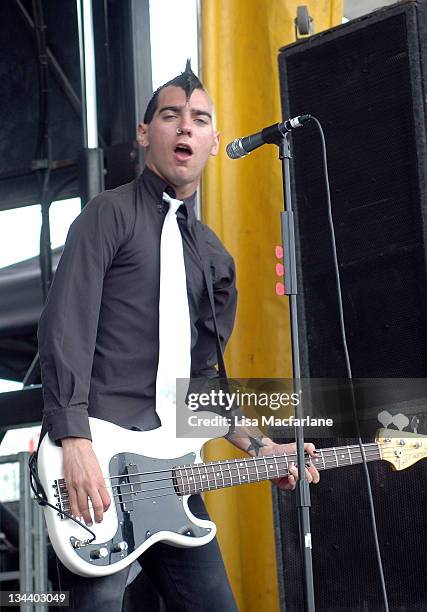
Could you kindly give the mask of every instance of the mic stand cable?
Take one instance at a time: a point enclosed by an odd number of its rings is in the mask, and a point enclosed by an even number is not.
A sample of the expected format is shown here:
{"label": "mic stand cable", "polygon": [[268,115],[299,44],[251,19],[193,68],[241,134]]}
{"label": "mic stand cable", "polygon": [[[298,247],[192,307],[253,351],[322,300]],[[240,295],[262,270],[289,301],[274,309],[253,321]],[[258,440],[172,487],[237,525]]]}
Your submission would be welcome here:
{"label": "mic stand cable", "polygon": [[384,607],[385,612],[389,612],[389,606],[379,543],[374,504],[371,483],[361,436],[356,406],[356,402],[352,371],[347,341],[347,335],[345,325],[340,276],[337,253],[331,202],[327,156],[326,145],[324,133],[321,125],[319,121],[316,117],[311,116],[311,120],[314,121],[319,131],[321,139],[323,159],[323,166],[327,199],[329,228],[330,227],[335,276],[339,310],[340,328],[342,339],[345,359],[346,369],[350,384],[351,400],[354,419],[358,441],[360,447],[363,460],[363,466],[369,502],[371,523],[373,534],[383,599]]}

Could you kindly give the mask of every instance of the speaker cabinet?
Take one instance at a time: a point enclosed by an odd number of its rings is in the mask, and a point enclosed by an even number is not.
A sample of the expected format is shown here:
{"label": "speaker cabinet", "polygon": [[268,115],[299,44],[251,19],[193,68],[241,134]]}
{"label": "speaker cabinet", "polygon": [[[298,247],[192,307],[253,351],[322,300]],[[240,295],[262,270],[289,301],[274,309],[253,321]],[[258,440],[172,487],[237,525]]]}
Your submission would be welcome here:
{"label": "speaker cabinet", "polygon": [[[342,286],[344,312],[353,376],[361,378],[427,378],[426,225],[427,201],[426,113],[427,59],[427,2],[421,0],[400,3],[280,49],[279,58],[282,107],[284,118],[307,113],[317,116],[323,126],[327,142],[333,213]],[[346,377],[323,174],[320,140],[314,124],[309,124],[292,135],[293,200],[296,222],[299,336],[303,377]],[[321,483],[311,488],[314,579],[318,612],[381,612],[383,608],[370,522],[367,493],[361,466],[353,466],[323,473]],[[404,471],[395,473],[383,462],[369,465],[390,609],[394,612],[427,612],[425,584],[427,562],[426,493],[426,460]],[[303,610],[300,559],[294,497],[276,492],[274,501],[282,611],[297,612]],[[337,440],[315,441],[318,447],[337,444]],[[272,432],[279,439],[283,432]]]}

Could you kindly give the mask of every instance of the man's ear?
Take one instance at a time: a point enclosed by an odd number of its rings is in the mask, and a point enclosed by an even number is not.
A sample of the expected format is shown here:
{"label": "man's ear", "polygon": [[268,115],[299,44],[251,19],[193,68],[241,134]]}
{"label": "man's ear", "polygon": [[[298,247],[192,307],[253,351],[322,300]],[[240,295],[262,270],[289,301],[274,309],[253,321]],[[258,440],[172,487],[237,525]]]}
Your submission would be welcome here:
{"label": "man's ear", "polygon": [[148,124],[143,123],[139,123],[137,129],[137,141],[139,145],[145,148],[149,146],[149,128]]}
{"label": "man's ear", "polygon": [[210,155],[215,156],[218,154],[219,148],[219,144],[221,133],[217,131],[215,132],[214,133],[214,140],[210,154]]}

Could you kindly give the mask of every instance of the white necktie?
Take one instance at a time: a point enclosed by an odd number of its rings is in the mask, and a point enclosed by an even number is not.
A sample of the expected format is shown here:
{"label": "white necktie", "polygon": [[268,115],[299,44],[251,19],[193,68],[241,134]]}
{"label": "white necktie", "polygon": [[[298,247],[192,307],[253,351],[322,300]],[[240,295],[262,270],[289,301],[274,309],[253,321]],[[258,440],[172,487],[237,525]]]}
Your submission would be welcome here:
{"label": "white necktie", "polygon": [[184,202],[172,198],[165,193],[162,199],[170,205],[165,218],[161,236],[160,251],[160,287],[159,310],[159,358],[156,382],[156,399],[159,407],[163,399],[176,401],[176,378],[190,378],[191,362],[191,338],[190,319],[182,238],[178,225],[176,214],[179,207]]}

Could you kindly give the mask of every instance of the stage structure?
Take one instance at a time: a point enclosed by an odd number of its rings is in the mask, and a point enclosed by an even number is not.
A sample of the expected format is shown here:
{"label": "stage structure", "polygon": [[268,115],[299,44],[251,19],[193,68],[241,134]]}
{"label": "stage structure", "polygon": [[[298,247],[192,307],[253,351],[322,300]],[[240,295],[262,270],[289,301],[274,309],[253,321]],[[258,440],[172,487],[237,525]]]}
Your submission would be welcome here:
{"label": "stage structure", "polygon": [[[49,165],[47,202],[79,196],[84,188],[79,171],[79,160],[84,144],[82,113],[78,23],[76,2],[59,3],[48,1],[41,2],[43,23],[33,13],[32,2],[27,0],[7,0],[3,9],[4,18],[0,27],[0,40],[4,57],[3,136],[0,143],[0,211],[40,203],[41,182]],[[142,162],[135,140],[135,128],[143,113],[151,92],[151,65],[148,0],[125,0],[119,3],[106,3],[102,0],[93,0],[94,43],[96,62],[97,106],[99,145],[102,149],[106,188],[112,188],[133,179],[139,172]],[[3,301],[0,305],[0,377],[22,381],[36,353],[36,328],[42,305],[42,292],[36,287],[37,263],[36,259],[0,271],[1,294],[10,293],[12,300],[21,299],[21,305],[9,309]],[[39,58],[35,32],[45,26],[46,51],[48,62],[47,95],[42,101],[39,91]],[[49,138],[51,159],[38,157],[41,134]],[[26,305],[29,288],[22,289],[29,274],[34,283],[29,301],[32,305],[30,314]],[[41,125],[43,107],[49,126]]]}
{"label": "stage structure", "polygon": [[[124,0],[120,2],[106,2],[102,0],[57,2],[53,0],[5,0],[0,27],[0,42],[3,54],[3,118],[0,145],[0,210],[43,204],[45,220],[52,201],[79,196],[85,201],[85,194],[93,181],[86,169],[91,165],[80,161],[93,155],[86,150],[92,148],[100,162],[95,169],[97,174],[102,166],[105,188],[113,188],[131,180],[139,174],[143,160],[135,139],[136,127],[152,94],[150,37],[148,0]],[[36,364],[37,341],[36,330],[50,276],[41,277],[39,259],[35,258],[0,270],[0,378],[23,380],[32,363]],[[39,507],[31,503],[27,478],[23,476],[24,454],[7,458],[20,464],[21,499],[19,504],[5,503],[0,509],[2,521],[1,530],[18,525],[19,539],[13,553],[20,552],[18,559],[3,547],[1,552],[0,582],[16,590],[46,590],[47,574],[45,536]],[[42,402],[39,371],[33,366],[27,388],[22,391],[0,395],[0,436],[5,429],[41,422]],[[84,119],[89,99],[82,95],[89,78],[88,65],[82,58],[89,55],[92,42],[94,48],[96,85],[97,143],[87,140],[88,125]],[[51,267],[48,225],[42,243],[43,255],[40,259],[55,270],[62,249],[53,252]],[[138,579],[133,585],[142,599],[148,591]],[[93,40],[87,37],[87,25],[92,26]],[[160,605],[156,594],[150,600]],[[126,609],[133,610],[131,601]]]}

